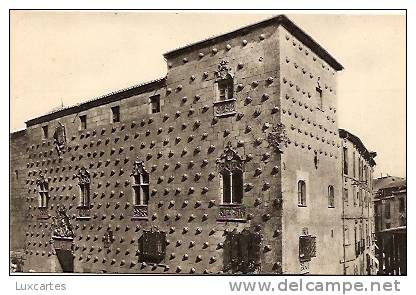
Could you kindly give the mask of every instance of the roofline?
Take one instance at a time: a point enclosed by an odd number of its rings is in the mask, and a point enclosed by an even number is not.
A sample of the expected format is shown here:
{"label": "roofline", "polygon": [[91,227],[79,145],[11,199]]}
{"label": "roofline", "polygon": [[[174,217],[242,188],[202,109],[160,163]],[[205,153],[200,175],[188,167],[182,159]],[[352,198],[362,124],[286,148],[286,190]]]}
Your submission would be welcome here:
{"label": "roofline", "polygon": [[376,163],[374,159],[375,156],[376,158],[377,153],[372,151],[373,152],[368,151],[364,144],[362,142],[360,138],[346,130],[340,128],[339,130],[339,134],[340,138],[348,139],[351,142],[356,146],[359,152],[363,154],[365,158],[369,161],[372,167],[376,165]]}
{"label": "roofline", "polygon": [[92,99],[82,103],[63,108],[29,120],[25,122],[27,127],[28,127],[46,122],[65,116],[72,114],[81,112],[97,106],[103,105],[135,95],[140,94],[146,91],[153,89],[157,86],[161,84],[163,85],[166,80],[166,77],[162,77],[157,79],[139,84],[126,88],[118,90],[112,92]]}
{"label": "roofline", "polygon": [[285,15],[279,15],[242,27],[232,31],[210,37],[206,39],[189,44],[167,52],[163,54],[164,58],[168,59],[180,54],[191,51],[196,48],[199,48],[216,43],[221,40],[232,37],[232,36],[246,32],[255,28],[273,24],[281,25],[307,46],[315,53],[337,71],[343,70],[345,68],[310,36],[306,33]]}

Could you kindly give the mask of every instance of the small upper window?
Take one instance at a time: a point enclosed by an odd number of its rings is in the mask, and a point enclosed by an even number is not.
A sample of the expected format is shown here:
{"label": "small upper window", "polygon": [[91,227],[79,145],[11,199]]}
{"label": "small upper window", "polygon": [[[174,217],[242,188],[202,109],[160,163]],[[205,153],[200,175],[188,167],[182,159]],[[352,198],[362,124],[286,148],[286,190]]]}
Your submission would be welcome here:
{"label": "small upper window", "polygon": [[42,133],[43,139],[47,139],[48,137],[48,125],[44,125],[46,126],[42,126]]}
{"label": "small upper window", "polygon": [[112,116],[112,122],[115,123],[120,122],[120,107],[118,106],[116,106],[111,108]]}
{"label": "small upper window", "polygon": [[385,218],[387,219],[391,218],[391,209],[390,202],[386,202],[384,207],[385,211]]}
{"label": "small upper window", "polygon": [[218,94],[217,101],[220,101],[229,100],[233,98],[233,78],[231,77],[226,78],[228,79],[219,80],[217,83],[218,91],[217,96]]}
{"label": "small upper window", "polygon": [[345,175],[348,175],[348,151],[347,147],[343,147],[343,171]]}
{"label": "small upper window", "polygon": [[150,113],[159,113],[161,110],[160,99],[160,95],[158,95],[150,97]]}
{"label": "small upper window", "polygon": [[80,129],[83,130],[87,129],[87,116],[85,115],[81,115],[80,117],[79,115],[80,121]]}
{"label": "small upper window", "polygon": [[333,208],[335,207],[334,189],[334,188],[331,184],[329,187],[328,185],[328,207]]}
{"label": "small upper window", "polygon": [[298,183],[298,205],[301,206],[306,206],[306,184],[304,180],[299,180]]}

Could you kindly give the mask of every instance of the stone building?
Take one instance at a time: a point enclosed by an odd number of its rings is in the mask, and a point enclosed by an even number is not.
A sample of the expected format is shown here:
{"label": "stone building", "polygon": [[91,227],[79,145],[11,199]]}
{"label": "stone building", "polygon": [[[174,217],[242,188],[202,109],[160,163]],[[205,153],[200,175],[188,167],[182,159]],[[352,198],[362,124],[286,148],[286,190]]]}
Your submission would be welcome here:
{"label": "stone building", "polygon": [[47,272],[140,273],[213,273],[343,274],[342,163],[342,144],[338,132],[337,109],[337,72],[344,69],[328,52],[283,14],[263,21],[164,53],[168,69],[165,77],[115,92],[29,120],[19,142],[12,135],[12,173],[16,170],[19,176],[12,188],[12,202],[27,212],[26,218],[15,219],[11,236],[23,234],[19,239],[25,254],[23,271]]}
{"label": "stone building", "polygon": [[380,273],[391,275],[406,275],[407,273],[407,207],[407,183],[405,178],[390,176],[386,176],[374,179],[374,191],[375,231],[378,247],[377,256],[380,262]]}
{"label": "stone building", "polygon": [[344,274],[350,275],[355,274],[366,275],[376,274],[378,269],[378,262],[375,256],[374,223],[372,177],[376,163],[374,159],[377,153],[368,151],[360,139],[351,133],[343,129],[339,129],[339,134],[342,140],[342,155],[343,162],[342,166],[343,182],[343,217],[342,217],[344,229]]}

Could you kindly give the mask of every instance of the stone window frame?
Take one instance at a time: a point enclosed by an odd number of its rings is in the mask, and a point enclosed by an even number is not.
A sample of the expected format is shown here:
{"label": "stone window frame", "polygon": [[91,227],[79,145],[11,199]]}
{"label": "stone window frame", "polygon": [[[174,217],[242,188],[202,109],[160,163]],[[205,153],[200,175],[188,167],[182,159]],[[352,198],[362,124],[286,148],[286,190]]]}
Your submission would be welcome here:
{"label": "stone window frame", "polygon": [[133,196],[133,206],[139,206],[148,205],[149,200],[150,196],[150,176],[149,172],[145,169],[143,161],[135,161],[133,171],[131,175],[133,182],[132,180]]}
{"label": "stone window frame", "polygon": [[297,189],[298,203],[298,207],[307,207],[307,191],[306,180],[302,179],[299,179],[297,183]]}
{"label": "stone window frame", "polygon": [[335,208],[335,190],[333,185],[329,185],[328,188],[328,208]]}
{"label": "stone window frame", "polygon": [[91,190],[90,186],[91,182],[90,173],[83,167],[81,167],[78,172],[77,177],[79,180],[78,184],[80,191],[80,202],[79,207],[82,208],[90,208],[91,206]]}
{"label": "stone window frame", "polygon": [[[149,97],[149,114],[153,114],[160,113],[162,108],[161,107],[161,98],[160,94],[156,94]],[[155,105],[158,107],[154,108],[154,106]]]}
{"label": "stone window frame", "polygon": [[42,138],[43,140],[47,140],[49,137],[49,130],[48,125],[43,125],[42,127],[41,125],[42,133]]}
{"label": "stone window frame", "polygon": [[[216,98],[215,102],[222,102],[234,100],[234,77],[230,74],[229,74],[223,79],[217,79],[215,82],[215,88]],[[224,93],[224,95],[222,95],[222,90]]]}
{"label": "stone window frame", "polygon": [[36,182],[37,186],[37,190],[39,198],[38,207],[39,208],[46,209],[48,208],[49,194],[49,184],[44,175],[41,175],[40,179]]}
{"label": "stone window frame", "polygon": [[351,244],[350,237],[350,231],[348,225],[345,225],[344,230],[344,245],[349,245]]}
{"label": "stone window frame", "polygon": [[[219,185],[222,205],[231,205],[235,204],[239,205],[243,203],[244,191],[244,160],[232,147],[231,142],[228,142],[224,150],[224,152],[216,161],[219,174]],[[229,202],[225,202],[225,193],[226,188],[229,192]],[[235,185],[239,185],[238,189],[234,189]],[[226,179],[229,179],[228,184],[226,184]]]}
{"label": "stone window frame", "polygon": [[81,114],[83,115],[79,115],[80,124],[79,129],[81,131],[86,130],[88,126],[87,123],[87,114]]}
{"label": "stone window frame", "polygon": [[115,105],[110,108],[111,110],[111,121],[113,124],[116,123],[120,123],[121,121],[120,105]]}
{"label": "stone window frame", "polygon": [[305,235],[303,234],[299,236],[299,260],[302,262],[311,261],[312,257],[316,257],[316,236],[314,236],[309,234]]}

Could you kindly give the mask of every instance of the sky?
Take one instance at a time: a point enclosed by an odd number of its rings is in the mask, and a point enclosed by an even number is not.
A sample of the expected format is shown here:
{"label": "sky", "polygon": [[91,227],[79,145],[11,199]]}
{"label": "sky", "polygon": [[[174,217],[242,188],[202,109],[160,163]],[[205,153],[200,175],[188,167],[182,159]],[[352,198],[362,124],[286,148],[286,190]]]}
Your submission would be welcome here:
{"label": "sky", "polygon": [[13,11],[11,15],[10,92],[10,127],[12,132],[25,128],[25,121],[46,113],[62,105],[70,106],[122,88],[164,76],[168,68],[162,54],[175,48],[267,18],[277,14],[284,13],[335,57],[345,68],[338,76],[338,112],[339,126],[360,137],[368,149],[377,152],[375,176],[387,174],[406,177],[406,20],[404,15],[347,14],[337,11],[332,14],[302,14],[298,11],[293,14],[285,11],[249,12],[175,12],[91,11]]}

